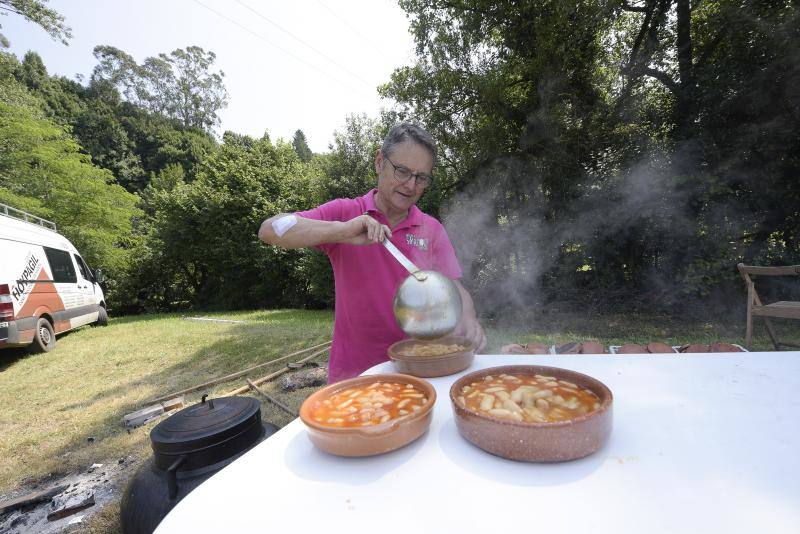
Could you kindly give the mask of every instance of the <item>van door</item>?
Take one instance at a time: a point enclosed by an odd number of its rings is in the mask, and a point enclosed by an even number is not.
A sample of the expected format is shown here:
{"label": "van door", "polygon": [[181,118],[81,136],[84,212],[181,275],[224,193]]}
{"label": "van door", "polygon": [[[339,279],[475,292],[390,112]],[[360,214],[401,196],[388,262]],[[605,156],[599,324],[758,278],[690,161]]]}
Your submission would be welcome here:
{"label": "van door", "polygon": [[78,288],[78,282],[76,270],[70,254],[65,251],[48,247],[43,247],[51,270],[54,291],[60,296],[65,310],[53,313],[56,324],[54,326],[56,334],[73,328],[72,319],[84,314],[84,295]]}
{"label": "van door", "polygon": [[96,292],[96,287],[94,281],[94,277],[86,264],[78,254],[72,254],[78,269],[78,283],[77,281],[78,290],[83,296],[83,306],[86,313],[73,319],[73,327],[96,322],[98,318],[99,306],[100,301]]}

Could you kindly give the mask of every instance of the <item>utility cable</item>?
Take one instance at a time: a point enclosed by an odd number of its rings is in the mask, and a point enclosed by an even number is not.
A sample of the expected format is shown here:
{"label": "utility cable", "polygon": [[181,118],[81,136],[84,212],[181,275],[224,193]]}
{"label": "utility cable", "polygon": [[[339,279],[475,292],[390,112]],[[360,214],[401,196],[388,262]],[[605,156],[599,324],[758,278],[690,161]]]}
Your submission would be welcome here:
{"label": "utility cable", "polygon": [[388,57],[388,55],[379,45],[369,38],[365,36],[356,28],[351,25],[346,19],[342,17],[334,10],[320,0],[316,0],[316,2],[329,12],[342,23],[354,34],[370,45],[370,49],[374,52],[376,51],[379,53],[379,57],[384,58]]}
{"label": "utility cable", "polygon": [[274,47],[316,71],[335,81],[345,87],[366,96],[372,96],[360,89],[356,88],[312,64],[288,50],[274,43],[262,35],[253,31],[227,16],[220,12],[206,5],[198,0],[192,0],[197,4],[225,20],[247,32],[259,39]]}
{"label": "utility cable", "polygon": [[280,30],[316,53],[325,59],[371,88],[371,84],[360,76],[313,46],[261,13],[240,0],[236,0],[236,2],[250,11],[254,14]]}

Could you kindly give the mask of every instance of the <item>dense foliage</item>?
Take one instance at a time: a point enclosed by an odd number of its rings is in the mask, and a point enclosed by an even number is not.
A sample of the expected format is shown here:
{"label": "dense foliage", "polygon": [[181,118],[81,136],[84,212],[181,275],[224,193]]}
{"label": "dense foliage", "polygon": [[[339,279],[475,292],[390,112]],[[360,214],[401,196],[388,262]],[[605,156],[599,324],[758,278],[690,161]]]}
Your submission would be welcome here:
{"label": "dense foliage", "polygon": [[[417,43],[415,64],[397,69],[381,91],[398,104],[379,118],[351,115],[325,154],[313,154],[301,129],[288,141],[213,132],[227,100],[222,73],[213,71],[214,54],[193,46],[136,62],[124,51],[104,45],[94,48],[98,65],[87,84],[50,75],[35,51],[20,59],[0,53],[0,200],[56,220],[94,264],[109,269],[112,307],[129,310],[223,307],[332,306],[332,280],[327,258],[313,250],[282,250],[261,245],[255,236],[261,221],[272,214],[309,208],[332,198],[359,196],[374,185],[374,154],[391,123],[408,118],[423,123],[440,142],[440,166],[419,207],[445,221],[481,311],[491,313],[567,301],[582,306],[675,308],[675,304],[741,302],[735,263],[776,264],[800,263],[800,38],[800,15],[795,1],[592,0],[574,3],[546,0],[401,0]],[[24,6],[55,39],[70,37],[62,19],[38,0],[0,1],[0,5]]]}
{"label": "dense foliage", "polygon": [[692,298],[738,298],[741,290],[734,265],[739,261],[766,264],[800,263],[800,189],[797,178],[800,159],[800,48],[800,16],[795,2],[652,0],[633,2],[602,0],[574,3],[550,1],[401,0],[402,7],[410,14],[418,52],[417,64],[397,70],[382,91],[403,103],[401,113],[422,119],[449,148],[446,170],[449,227],[463,231],[463,239],[455,238],[464,258],[472,260],[473,283],[500,308],[511,302],[531,303],[575,298],[585,303],[618,298],[627,304],[669,305]]}
{"label": "dense foliage", "polygon": [[80,147],[63,127],[48,119],[40,110],[39,102],[12,78],[5,76],[0,68],[0,171],[0,202],[35,213],[54,221],[82,252],[90,265],[103,268],[112,276],[120,274],[127,264],[128,258],[125,250],[119,247],[121,239],[130,232],[132,219],[136,213],[136,197],[114,183],[114,177],[110,172],[92,165],[89,157],[80,151]]}
{"label": "dense foliage", "polygon": [[147,57],[140,66],[129,54],[112,46],[96,46],[94,52],[98,62],[92,75],[92,82],[105,81],[117,87],[127,100],[148,111],[177,120],[186,128],[209,128],[219,124],[217,111],[227,105],[227,92],[223,83],[224,73],[208,71],[216,58],[215,54],[196,46],[192,46],[155,57]]}

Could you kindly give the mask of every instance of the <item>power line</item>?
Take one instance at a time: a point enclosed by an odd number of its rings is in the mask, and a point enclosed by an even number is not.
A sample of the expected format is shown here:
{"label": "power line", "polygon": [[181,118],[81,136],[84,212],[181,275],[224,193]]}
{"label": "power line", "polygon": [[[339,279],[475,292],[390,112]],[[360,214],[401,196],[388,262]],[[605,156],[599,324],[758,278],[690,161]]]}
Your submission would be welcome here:
{"label": "power line", "polygon": [[371,87],[371,84],[356,73],[346,67],[297,36],[292,33],[261,13],[240,0],[235,1],[256,15],[272,25],[313,51],[339,68],[343,70],[369,87]]}
{"label": "power line", "polygon": [[372,96],[360,89],[356,88],[312,64],[288,50],[274,43],[262,35],[253,31],[227,16],[220,12],[204,4],[198,0],[192,0],[197,4],[225,20],[231,23],[261,40],[274,47],[302,63],[342,85],[347,88],[367,96]]}
{"label": "power line", "polygon": [[339,15],[336,11],[332,9],[320,0],[316,0],[319,5],[320,5],[329,12],[341,22],[354,34],[370,45],[373,51],[377,50],[381,54],[383,58],[387,57],[388,55],[379,45],[367,37],[360,33],[358,29],[354,27],[344,18]]}

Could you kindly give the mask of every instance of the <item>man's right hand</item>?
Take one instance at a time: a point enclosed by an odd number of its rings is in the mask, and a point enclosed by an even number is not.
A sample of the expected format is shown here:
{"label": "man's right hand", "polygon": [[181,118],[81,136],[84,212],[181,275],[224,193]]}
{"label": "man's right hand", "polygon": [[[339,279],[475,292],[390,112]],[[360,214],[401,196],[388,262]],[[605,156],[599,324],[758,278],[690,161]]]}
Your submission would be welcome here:
{"label": "man's right hand", "polygon": [[356,245],[365,245],[379,243],[392,236],[392,233],[388,226],[381,224],[376,220],[367,214],[363,214],[352,219],[344,223],[341,242]]}

